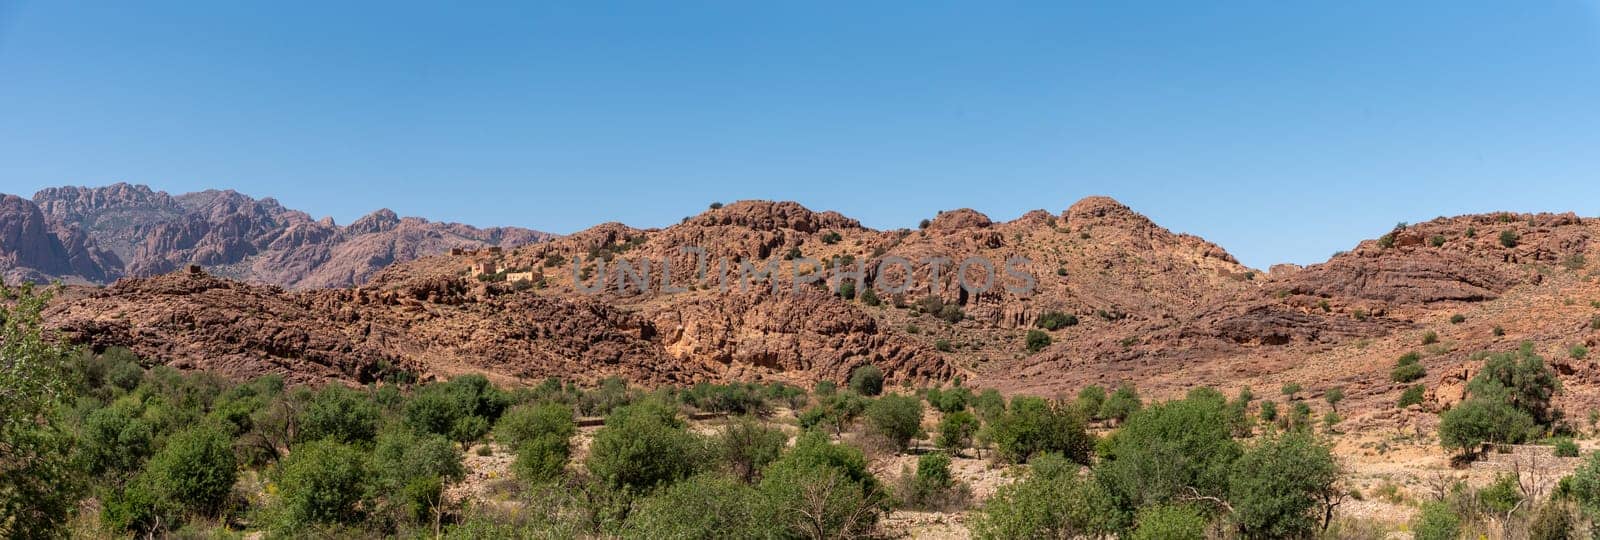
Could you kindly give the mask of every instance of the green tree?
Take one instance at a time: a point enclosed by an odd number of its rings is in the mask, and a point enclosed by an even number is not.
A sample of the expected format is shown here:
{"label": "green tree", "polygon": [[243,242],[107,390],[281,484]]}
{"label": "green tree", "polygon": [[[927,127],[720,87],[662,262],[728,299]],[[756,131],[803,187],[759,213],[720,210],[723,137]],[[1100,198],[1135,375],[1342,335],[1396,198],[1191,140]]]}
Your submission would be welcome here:
{"label": "green tree", "polygon": [[1536,424],[1531,416],[1504,403],[1487,399],[1473,398],[1457,405],[1441,415],[1439,430],[1441,445],[1448,449],[1454,449],[1464,454],[1472,454],[1483,442],[1498,443],[1513,443],[1520,442],[1536,429]]}
{"label": "green tree", "polygon": [[902,451],[909,447],[910,441],[921,436],[922,401],[912,396],[886,395],[875,400],[867,406],[865,413],[868,424],[874,432],[885,437],[895,444],[898,449]]}
{"label": "green tree", "polygon": [[1296,399],[1296,395],[1303,389],[1299,383],[1290,382],[1283,385],[1281,389],[1281,392],[1287,400],[1292,401]]}
{"label": "green tree", "polygon": [[1335,387],[1327,390],[1324,394],[1324,399],[1329,405],[1332,410],[1336,412],[1338,403],[1342,402],[1345,397],[1344,391],[1342,387]]}
{"label": "green tree", "polygon": [[214,426],[202,424],[173,435],[161,450],[152,457],[143,475],[158,495],[183,510],[213,517],[222,509],[237,477],[237,465],[230,437]]}
{"label": "green tree", "polygon": [[377,432],[380,414],[377,405],[366,397],[337,384],[325,387],[312,398],[299,413],[297,421],[297,438],[300,442],[332,438],[340,442],[351,443],[373,440]]}
{"label": "green tree", "polygon": [[825,436],[816,432],[807,432],[798,439],[792,449],[763,472],[760,489],[772,512],[771,524],[777,526],[782,537],[814,538],[859,537],[874,529],[878,520],[887,508],[888,499],[880,483],[869,471],[864,455],[856,448],[830,443]]}
{"label": "green tree", "polygon": [[1419,384],[1408,387],[1402,394],[1397,404],[1398,407],[1403,408],[1413,405],[1422,403],[1426,390],[1424,386]]}
{"label": "green tree", "polygon": [[577,432],[572,408],[566,404],[550,402],[530,405],[521,405],[510,409],[500,418],[494,429],[494,437],[497,442],[506,447],[514,449],[529,441],[542,436],[551,435],[563,440],[568,440]]}
{"label": "green tree", "polygon": [[1457,540],[1461,537],[1462,527],[1461,519],[1450,505],[1443,501],[1434,501],[1423,504],[1419,513],[1411,524],[1414,540]]}
{"label": "green tree", "polygon": [[1102,408],[1107,399],[1107,393],[1103,387],[1096,385],[1089,385],[1080,390],[1076,397],[1075,406],[1078,410],[1082,412],[1085,418],[1090,420],[1098,419]]}
{"label": "green tree", "polygon": [[729,468],[733,477],[748,483],[753,483],[758,480],[760,471],[779,457],[787,442],[787,437],[782,431],[764,426],[760,421],[750,417],[741,417],[724,426],[712,442],[713,450],[724,464]]}
{"label": "green tree", "polygon": [[29,283],[13,289],[0,284],[0,442],[0,518],[0,538],[45,538],[58,536],[61,528],[73,514],[83,487],[82,478],[72,463],[70,436],[63,427],[60,415],[63,405],[72,398],[73,385],[65,368],[72,349],[44,337],[40,313],[52,296],[52,291],[37,291]]}
{"label": "green tree", "polygon": [[848,386],[857,393],[864,396],[877,396],[882,392],[884,380],[883,372],[876,366],[869,364],[857,368],[852,372]]}
{"label": "green tree", "polygon": [[401,520],[420,522],[443,511],[443,489],[446,484],[461,480],[465,473],[460,452],[445,438],[435,435],[420,436],[403,429],[392,429],[379,436],[370,459],[370,471],[374,476],[372,481],[379,496],[385,500],[381,506]]}
{"label": "green tree", "polygon": [[1104,445],[1104,458],[1095,471],[1095,475],[1108,489],[1124,514],[1130,515],[1137,509],[1147,505],[1173,502],[1177,497],[1195,495],[1222,498],[1226,496],[1231,466],[1241,453],[1240,447],[1232,438],[1223,405],[1210,400],[1193,400],[1187,399],[1156,404],[1131,415],[1121,429],[1109,436]]}
{"label": "green tree", "polygon": [[1099,416],[1103,418],[1123,422],[1130,416],[1141,409],[1143,405],[1135,387],[1130,383],[1122,383],[1107,399],[1101,409]]}
{"label": "green tree", "polygon": [[939,447],[956,454],[971,445],[973,437],[979,427],[978,419],[971,413],[966,411],[959,411],[954,413],[946,414],[939,423],[939,434],[937,440]]}
{"label": "green tree", "polygon": [[515,450],[516,457],[512,464],[512,471],[519,478],[530,483],[542,483],[557,479],[561,476],[570,457],[570,440],[551,433],[546,433],[521,441]]}
{"label": "green tree", "polygon": [[297,448],[282,462],[278,472],[277,484],[280,490],[279,526],[292,532],[317,523],[353,523],[360,519],[360,503],[364,501],[368,492],[367,480],[371,474],[361,452],[351,446],[329,439],[307,442]]}
{"label": "green tree", "polygon": [[1088,463],[1094,444],[1093,438],[1087,433],[1085,423],[1080,414],[1072,407],[1031,396],[1015,396],[1007,411],[990,424],[990,437],[995,443],[1001,458],[1014,463],[1026,463],[1035,455],[1045,453],[1055,453],[1079,463]]}
{"label": "green tree", "polygon": [[683,421],[677,417],[676,412],[664,405],[646,402],[620,408],[607,417],[604,425],[594,436],[586,464],[590,473],[613,487],[624,487],[645,491],[686,477],[695,471],[698,457],[702,451],[702,444],[696,436],[686,431]]}
{"label": "green tree", "polygon": [[713,474],[700,474],[671,485],[639,501],[628,518],[620,537],[629,539],[692,538],[761,538],[769,536],[772,512],[766,505],[766,500],[758,490],[734,478]]}
{"label": "green tree", "polygon": [[1342,474],[1329,448],[1316,442],[1311,436],[1299,433],[1286,433],[1263,441],[1247,451],[1234,464],[1229,483],[1229,501],[1233,511],[1233,520],[1247,537],[1276,538],[1306,537],[1325,527],[1340,496],[1336,485]]}
{"label": "green tree", "polygon": [[94,410],[84,420],[79,439],[79,455],[87,472],[94,477],[109,475],[115,479],[138,470],[144,459],[151,455],[154,435],[149,425],[134,415],[129,406],[111,406]]}
{"label": "green tree", "polygon": [[979,512],[975,512],[970,521],[973,536],[982,539],[1102,537],[1120,527],[1112,519],[1116,511],[1108,494],[1104,492],[1099,484],[1079,474],[1080,466],[1058,455],[1044,454],[1035,459],[1023,479],[1000,487]]}

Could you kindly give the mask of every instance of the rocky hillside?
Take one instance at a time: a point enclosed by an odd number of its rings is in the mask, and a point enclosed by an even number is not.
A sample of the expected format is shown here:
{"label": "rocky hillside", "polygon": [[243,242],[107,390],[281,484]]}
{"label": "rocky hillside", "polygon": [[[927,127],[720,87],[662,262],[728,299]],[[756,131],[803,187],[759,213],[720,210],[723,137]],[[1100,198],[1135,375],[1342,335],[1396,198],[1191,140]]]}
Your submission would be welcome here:
{"label": "rocky hillside", "polygon": [[[1586,406],[1600,404],[1600,373],[1571,349],[1596,346],[1600,335],[1600,290],[1591,239],[1600,233],[1600,223],[1565,214],[1462,216],[1402,227],[1311,267],[1245,268],[1218,245],[1164,229],[1118,202],[1095,196],[1056,212],[1038,210],[1002,223],[967,208],[942,212],[913,229],[875,230],[834,212],[816,212],[791,202],[744,201],[704,212],[668,228],[642,230],[611,222],[565,237],[503,250],[443,254],[388,266],[359,287],[297,292],[185,272],[123,281],[103,290],[74,289],[50,311],[50,319],[74,338],[100,347],[121,344],[176,365],[214,368],[236,376],[279,371],[299,380],[368,380],[396,370],[426,376],[482,370],[510,381],[556,376],[590,380],[611,374],[656,384],[728,379],[843,380],[860,365],[877,365],[896,383],[962,379],[976,384],[1039,394],[1072,393],[1084,385],[1132,382],[1156,397],[1204,384],[1269,392],[1290,381],[1314,393],[1345,386],[1350,411],[1373,411],[1352,421],[1395,421],[1392,404],[1406,386],[1388,379],[1395,358],[1413,350],[1422,355],[1431,408],[1455,400],[1480,351],[1509,350],[1528,340],[1571,381],[1563,400]],[[841,294],[828,284],[841,268],[860,271],[877,290],[908,281],[903,268],[882,261],[911,260],[910,290],[899,294]],[[978,256],[999,267],[987,291],[965,291],[954,278],[959,261]],[[741,264],[780,275],[779,292],[764,280],[742,290],[736,285]],[[396,220],[378,217],[349,226],[383,230]],[[66,259],[88,261],[119,255],[86,251]],[[1048,340],[1027,337],[1049,318]],[[793,288],[793,276],[830,276]],[[636,285],[647,260],[649,288]],[[982,283],[981,269],[973,266],[967,276]],[[945,258],[939,271],[922,262]]]}
{"label": "rocky hillside", "polygon": [[0,272],[8,281],[61,279],[70,283],[108,283],[122,276],[155,276],[197,263],[213,274],[241,280],[298,288],[343,287],[363,282],[383,266],[464,247],[529,244],[551,238],[549,234],[518,228],[478,228],[452,223],[435,223],[419,218],[401,218],[385,208],[342,227],[327,218],[317,220],[303,212],[285,208],[272,198],[256,199],[231,191],[207,191],[174,196],[142,186],[121,183],[99,188],[73,187],[49,188],[38,192],[31,200],[6,194],[0,202]]}

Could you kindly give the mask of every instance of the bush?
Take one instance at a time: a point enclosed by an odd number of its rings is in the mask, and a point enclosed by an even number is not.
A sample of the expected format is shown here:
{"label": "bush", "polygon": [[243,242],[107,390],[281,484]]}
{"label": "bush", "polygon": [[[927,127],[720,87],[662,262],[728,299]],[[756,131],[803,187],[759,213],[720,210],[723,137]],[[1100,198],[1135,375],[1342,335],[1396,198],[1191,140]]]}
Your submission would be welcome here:
{"label": "bush", "polygon": [[867,286],[862,288],[860,295],[860,297],[863,303],[869,306],[875,307],[880,306],[882,302],[872,286]]}
{"label": "bush", "polygon": [[1441,414],[1439,430],[1441,445],[1448,449],[1455,449],[1463,453],[1473,453],[1483,442],[1502,443],[1517,443],[1525,439],[1536,426],[1534,419],[1524,412],[1504,403],[1474,397]]}
{"label": "bush", "polygon": [[553,433],[545,433],[523,441],[515,448],[516,457],[511,466],[513,474],[523,481],[537,484],[557,479],[561,476],[570,457],[570,440]]}
{"label": "bush", "polygon": [[1414,540],[1456,540],[1461,537],[1462,527],[1461,520],[1450,505],[1443,501],[1435,501],[1422,504],[1420,513],[1412,521],[1413,536]]}
{"label": "bush", "polygon": [[1100,484],[1078,474],[1079,466],[1057,455],[1045,454],[1034,460],[1026,476],[1021,480],[1002,486],[970,520],[973,537],[981,539],[1102,537],[1120,528],[1114,519],[1116,511],[1110,495],[1101,488]]}
{"label": "bush", "polygon": [[1027,332],[1025,340],[1026,349],[1031,353],[1036,353],[1052,344],[1051,336],[1043,331],[1034,329]]}
{"label": "bush", "polygon": [[684,423],[676,417],[676,412],[663,405],[646,402],[620,408],[607,417],[604,426],[594,435],[586,465],[591,474],[614,488],[626,487],[645,491],[686,477],[695,471],[701,449],[700,441],[684,429]]}
{"label": "bush", "polygon": [[1414,385],[1407,388],[1402,394],[1398,402],[1397,407],[1404,408],[1413,405],[1422,403],[1425,395],[1425,387],[1421,385]]}
{"label": "bush", "polygon": [[1345,397],[1344,392],[1342,387],[1335,387],[1328,390],[1324,393],[1324,401],[1328,403],[1332,409],[1337,410],[1337,405],[1344,400]]}
{"label": "bush", "polygon": [[709,204],[709,208],[713,210],[721,209],[724,205],[720,202],[713,202]]}
{"label": "bush", "polygon": [[1413,351],[1401,356],[1397,361],[1396,365],[1391,371],[1391,380],[1398,383],[1408,383],[1419,379],[1425,376],[1426,370],[1420,363],[1420,354]]}
{"label": "bush", "polygon": [[751,484],[759,479],[759,472],[778,458],[787,443],[787,437],[782,431],[766,427],[753,418],[742,417],[726,425],[714,439],[712,447],[715,454],[730,470],[732,477]]}
{"label": "bush", "polygon": [[934,349],[938,351],[943,352],[951,352],[953,348],[950,342],[946,339],[939,339],[935,341]]}
{"label": "bush", "polygon": [[1302,390],[1302,386],[1298,383],[1290,382],[1292,383],[1285,383],[1281,388],[1281,394],[1284,395],[1286,399],[1291,401],[1295,400],[1295,396]]}
{"label": "bush", "polygon": [[1461,324],[1466,321],[1466,317],[1461,314],[1453,314],[1449,321],[1453,324]]}
{"label": "bush", "polygon": [[1307,434],[1289,433],[1263,441],[1248,451],[1234,463],[1229,481],[1229,500],[1233,510],[1233,520],[1247,537],[1279,538],[1308,537],[1318,529],[1327,501],[1337,498],[1335,485],[1340,477],[1339,468],[1328,447],[1319,444]]}
{"label": "bush", "polygon": [[931,220],[927,219],[920,220],[918,225],[919,229],[927,229],[931,224]]}
{"label": "bush", "polygon": [[1136,388],[1130,383],[1122,383],[1106,400],[1099,413],[1099,418],[1114,420],[1118,422],[1125,421],[1128,417],[1142,408],[1142,401],[1137,392]]}
{"label": "bush", "polygon": [[1569,350],[1570,357],[1575,360],[1585,360],[1590,349],[1582,345],[1573,345]]}
{"label": "bush", "polygon": [[1107,399],[1107,395],[1105,389],[1097,385],[1089,385],[1079,391],[1076,398],[1074,405],[1084,416],[1087,419],[1098,419],[1102,408]]}
{"label": "bush", "polygon": [[563,440],[568,440],[577,432],[572,410],[568,405],[557,403],[542,403],[534,405],[521,405],[508,410],[500,419],[494,429],[494,439],[507,448],[519,448],[525,443],[542,436],[550,435]]}
{"label": "bush", "polygon": [[933,452],[920,456],[914,475],[908,470],[902,477],[899,489],[902,501],[906,507],[934,511],[951,509],[964,505],[971,492],[965,486],[955,481],[950,470],[951,456],[942,452]]}
{"label": "bush", "polygon": [[1029,396],[1018,396],[1013,399],[1007,412],[991,423],[989,436],[995,443],[1001,459],[1016,463],[1026,463],[1035,455],[1043,453],[1055,453],[1079,463],[1088,463],[1094,444],[1092,437],[1087,433],[1084,420],[1075,409],[1060,403],[1052,403],[1041,398]]}
{"label": "bush", "polygon": [[628,518],[620,537],[632,539],[683,538],[756,538],[765,537],[771,526],[762,493],[736,479],[713,474],[702,474],[685,479],[639,501]]}
{"label": "bush", "polygon": [[857,368],[852,372],[848,386],[857,393],[866,396],[877,396],[882,392],[884,381],[883,371],[874,365],[868,364]]}
{"label": "bush", "polygon": [[1421,340],[1421,345],[1429,345],[1437,343],[1439,341],[1438,334],[1434,331],[1431,330],[1424,333]]}
{"label": "bush", "polygon": [[912,439],[920,437],[923,433],[921,428],[922,408],[922,401],[912,396],[886,395],[875,400],[866,407],[865,415],[868,423],[872,430],[893,442],[899,450],[904,451]]}
{"label": "bush", "polygon": [[331,440],[325,439],[307,443],[294,450],[282,463],[278,473],[277,483],[281,493],[280,497],[282,525],[292,530],[319,523],[354,523],[360,519],[359,507],[367,492],[366,480],[370,474],[360,452],[351,446]]}
{"label": "bush", "polygon": [[1077,325],[1079,321],[1075,315],[1067,314],[1057,311],[1050,311],[1038,317],[1035,322],[1035,326],[1051,331],[1063,328]]}
{"label": "bush", "polygon": [[1442,235],[1437,235],[1437,234],[1430,237],[1429,242],[1432,247],[1442,247],[1446,242],[1446,238]]}
{"label": "bush", "polygon": [[1228,486],[1230,467],[1242,450],[1232,438],[1223,405],[1211,400],[1186,399],[1152,405],[1130,416],[1121,429],[1107,438],[1103,453],[1104,457],[1095,474],[1106,486],[1126,515],[1145,505],[1171,502],[1178,496],[1193,488],[1201,496],[1225,497]]}
{"label": "bush", "polygon": [[1570,438],[1563,437],[1554,440],[1554,452],[1557,457],[1578,457],[1580,452],[1579,448],[1575,442]]}
{"label": "bush", "polygon": [[297,421],[297,440],[301,442],[330,438],[345,443],[374,440],[378,429],[379,411],[375,403],[361,394],[339,385],[330,385],[316,393],[300,412]]}
{"label": "bush", "polygon": [[216,516],[224,505],[237,477],[237,465],[230,438],[214,426],[200,425],[178,433],[171,437],[162,449],[152,457],[142,476],[156,496],[183,511],[209,516]]}
{"label": "bush", "polygon": [[79,457],[86,471],[93,477],[109,474],[119,476],[137,471],[145,458],[151,454],[154,435],[149,425],[132,414],[127,407],[113,406],[92,411],[84,420],[79,440]]}
{"label": "bush", "polygon": [[868,470],[865,457],[855,448],[831,443],[821,433],[809,432],[798,438],[793,448],[763,472],[760,490],[771,506],[774,517],[768,528],[775,524],[788,537],[859,537],[873,530],[878,519],[886,509],[887,499],[880,483]]}
{"label": "bush", "polygon": [[966,411],[959,411],[944,415],[939,424],[939,434],[936,441],[939,447],[956,454],[971,445],[973,435],[977,432],[979,425],[978,419],[971,413]]}
{"label": "bush", "polygon": [[1515,248],[1519,244],[1520,236],[1515,232],[1511,230],[1504,230],[1499,236],[1499,242],[1506,248]]}
{"label": "bush", "polygon": [[1129,538],[1131,540],[1205,540],[1208,523],[1205,517],[1193,507],[1185,505],[1158,505],[1140,509],[1135,522],[1136,526]]}
{"label": "bush", "polygon": [[450,441],[436,435],[418,436],[408,430],[390,430],[379,436],[370,459],[370,471],[374,476],[368,480],[374,484],[376,494],[385,500],[380,507],[401,520],[421,523],[441,510],[444,485],[464,478],[461,453],[452,446]]}

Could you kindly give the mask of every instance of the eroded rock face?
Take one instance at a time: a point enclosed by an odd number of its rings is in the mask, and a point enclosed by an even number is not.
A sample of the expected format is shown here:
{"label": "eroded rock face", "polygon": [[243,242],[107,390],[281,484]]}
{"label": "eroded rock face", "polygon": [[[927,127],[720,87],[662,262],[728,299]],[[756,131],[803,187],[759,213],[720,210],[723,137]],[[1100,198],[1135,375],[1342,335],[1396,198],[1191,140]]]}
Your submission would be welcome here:
{"label": "eroded rock face", "polygon": [[[12,262],[3,263],[8,278],[41,281],[54,278],[104,284],[124,275],[151,276],[173,271],[192,263],[202,265],[214,274],[295,288],[347,286],[363,282],[386,265],[449,251],[453,247],[534,244],[552,235],[519,228],[480,229],[456,223],[434,223],[418,218],[402,218],[384,208],[342,228],[329,219],[315,220],[305,213],[286,208],[272,198],[255,199],[230,190],[211,190],[174,196],[144,186],[120,184],[98,188],[74,187],[49,188],[38,192],[32,201],[15,197],[0,209],[0,221],[21,235],[26,224],[28,242],[0,246],[0,251],[18,253]],[[42,240],[40,225],[55,241]]]}

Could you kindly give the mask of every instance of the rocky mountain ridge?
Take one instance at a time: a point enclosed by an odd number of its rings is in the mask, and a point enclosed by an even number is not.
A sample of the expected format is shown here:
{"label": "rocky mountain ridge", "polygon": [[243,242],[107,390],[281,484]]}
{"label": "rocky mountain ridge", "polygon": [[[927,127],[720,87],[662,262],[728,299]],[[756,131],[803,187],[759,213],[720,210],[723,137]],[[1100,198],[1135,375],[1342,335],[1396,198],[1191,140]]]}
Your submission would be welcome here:
{"label": "rocky mountain ridge", "polygon": [[347,287],[364,281],[383,266],[464,247],[521,245],[546,240],[554,235],[521,228],[479,228],[453,223],[437,223],[419,218],[403,218],[384,208],[341,228],[330,217],[317,220],[304,212],[286,208],[273,198],[256,199],[230,190],[211,190],[174,196],[142,185],[120,183],[102,187],[62,187],[42,189],[30,199],[6,194],[0,204],[0,271],[8,281],[47,281],[57,279],[79,284],[104,284],[125,276],[154,276],[197,263],[215,275],[294,288]]}

